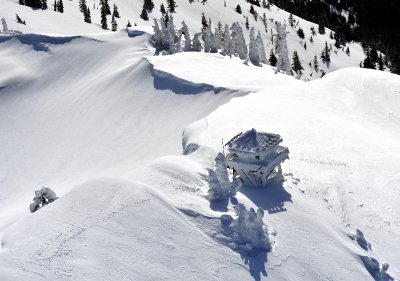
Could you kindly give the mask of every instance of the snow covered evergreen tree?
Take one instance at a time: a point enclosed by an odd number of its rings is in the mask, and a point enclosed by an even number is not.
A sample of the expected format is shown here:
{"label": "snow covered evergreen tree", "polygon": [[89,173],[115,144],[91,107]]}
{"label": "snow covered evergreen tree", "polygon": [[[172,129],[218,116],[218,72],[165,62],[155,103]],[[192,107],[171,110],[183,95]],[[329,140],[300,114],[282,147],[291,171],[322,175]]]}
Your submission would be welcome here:
{"label": "snow covered evergreen tree", "polygon": [[202,48],[202,45],[200,39],[201,33],[197,33],[194,35],[193,42],[193,50],[197,52],[201,52]]}
{"label": "snow covered evergreen tree", "polygon": [[140,13],[140,18],[141,18],[146,21],[150,20],[149,19],[148,13],[146,9],[144,8],[143,7],[141,14]]}
{"label": "snow covered evergreen tree", "polygon": [[111,29],[113,32],[117,31],[117,23],[113,14],[111,21]]}
{"label": "snow covered evergreen tree", "polygon": [[214,35],[215,41],[215,43],[217,50],[222,48],[222,42],[221,31],[219,27],[217,27],[216,26]]}
{"label": "snow covered evergreen tree", "polygon": [[234,22],[231,28],[232,32],[231,36],[232,36],[233,55],[238,55],[240,59],[245,60],[246,60],[248,56],[248,52],[246,42],[243,35],[243,31],[239,23],[238,22]]}
{"label": "snow covered evergreen tree", "polygon": [[154,4],[152,0],[144,0],[143,7],[148,13],[151,13],[154,7]]}
{"label": "snow covered evergreen tree", "polygon": [[230,35],[229,27],[226,23],[224,30],[224,37],[222,49],[223,49],[223,54],[229,56],[233,55],[232,54],[232,43]]}
{"label": "snow covered evergreen tree", "polygon": [[292,66],[293,72],[294,70],[297,75],[297,79],[298,77],[299,79],[302,74],[302,70],[304,70],[303,66],[301,64],[297,51],[294,51],[292,59]]}
{"label": "snow covered evergreen tree", "polygon": [[182,27],[180,31],[180,33],[184,35],[185,40],[185,44],[183,50],[183,51],[187,52],[192,50],[192,44],[188,28],[185,22],[183,20],[182,25]]}
{"label": "snow covered evergreen tree", "polygon": [[258,45],[255,36],[255,30],[253,26],[250,31],[250,35],[249,52],[249,58],[251,63],[255,65],[260,65],[260,61],[259,54]]}
{"label": "snow covered evergreen tree", "polygon": [[168,8],[171,13],[174,13],[175,12],[175,8],[177,7],[175,0],[167,0],[167,2]]}
{"label": "snow covered evergreen tree", "polygon": [[277,67],[277,72],[281,71],[285,73],[290,75],[291,73],[291,68],[289,58],[287,45],[286,38],[288,32],[286,32],[286,24],[277,23],[276,45],[276,52],[278,56]]}
{"label": "snow covered evergreen tree", "polygon": [[167,40],[168,48],[167,50],[169,54],[173,54],[177,52],[176,47],[176,42],[178,38],[178,37],[175,30],[174,19],[172,15],[171,15],[167,24]]}
{"label": "snow covered evergreen tree", "polygon": [[105,4],[104,0],[101,0],[100,3],[101,23],[101,27],[106,30],[108,29],[107,18],[107,11],[106,2]]}
{"label": "snow covered evergreen tree", "polygon": [[116,18],[120,18],[120,14],[119,13],[118,8],[115,3],[113,6],[113,14],[112,15]]}
{"label": "snow covered evergreen tree", "polygon": [[256,40],[258,48],[260,62],[264,64],[267,64],[267,59],[264,45],[260,30],[258,32]]}
{"label": "snow covered evergreen tree", "polygon": [[2,33],[4,34],[8,34],[9,32],[9,31],[5,18],[3,18],[1,19],[2,25]]}
{"label": "snow covered evergreen tree", "polygon": [[328,46],[327,42],[325,42],[325,46],[321,54],[321,58],[323,62],[327,64],[327,66],[328,68],[331,60],[330,59],[330,50]]}

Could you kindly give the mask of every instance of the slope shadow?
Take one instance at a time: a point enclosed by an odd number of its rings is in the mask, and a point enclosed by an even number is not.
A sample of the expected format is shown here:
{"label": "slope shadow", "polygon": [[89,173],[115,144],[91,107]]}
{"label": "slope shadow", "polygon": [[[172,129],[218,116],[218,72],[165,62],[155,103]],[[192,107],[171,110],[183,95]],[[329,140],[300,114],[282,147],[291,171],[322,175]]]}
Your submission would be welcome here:
{"label": "slope shadow", "polygon": [[378,261],[374,258],[368,256],[364,256],[360,255],[359,256],[368,272],[375,281],[392,281],[397,280],[394,278],[385,271],[381,271],[381,268]]}
{"label": "slope shadow", "polygon": [[[39,34],[16,34],[18,35],[4,36],[0,36],[0,44],[15,38],[23,44],[32,46],[35,51],[39,51],[48,52],[49,48],[46,44],[58,45],[62,45],[70,42],[75,39],[84,38],[87,37],[77,36],[50,36]],[[86,38],[88,39],[99,42],[100,41],[92,38]]]}
{"label": "slope shadow", "polygon": [[130,30],[127,28],[124,30],[126,31],[129,38],[134,38],[142,35],[146,33],[144,31],[136,30]]}
{"label": "slope shadow", "polygon": [[264,187],[257,187],[248,185],[244,185],[240,188],[239,192],[246,196],[249,199],[257,206],[272,214],[286,211],[288,210],[284,207],[286,202],[292,202],[291,194],[287,192],[283,186],[283,182],[276,179],[272,179],[268,185]]}
{"label": "slope shadow", "polygon": [[223,88],[219,87],[215,87],[211,85],[203,83],[194,83],[177,77],[169,73],[158,70],[155,69],[152,64],[150,70],[152,75],[154,79],[153,83],[155,89],[160,90],[169,90],[177,94],[189,95],[193,95],[205,92],[214,92],[214,94],[218,94]]}

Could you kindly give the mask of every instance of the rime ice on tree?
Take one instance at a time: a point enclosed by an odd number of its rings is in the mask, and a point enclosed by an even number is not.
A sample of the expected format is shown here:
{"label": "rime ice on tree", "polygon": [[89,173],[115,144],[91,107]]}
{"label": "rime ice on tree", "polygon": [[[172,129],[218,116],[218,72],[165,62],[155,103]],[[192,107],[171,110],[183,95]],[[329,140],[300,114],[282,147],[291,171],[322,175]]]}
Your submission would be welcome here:
{"label": "rime ice on tree", "polygon": [[228,166],[234,170],[234,176],[239,175],[243,182],[253,185],[265,185],[268,179],[281,172],[281,164],[289,157],[289,151],[287,147],[279,146],[282,141],[281,136],[276,134],[261,132],[257,132],[254,128],[244,133],[240,133],[230,140],[225,146],[227,146],[229,153],[226,157]]}

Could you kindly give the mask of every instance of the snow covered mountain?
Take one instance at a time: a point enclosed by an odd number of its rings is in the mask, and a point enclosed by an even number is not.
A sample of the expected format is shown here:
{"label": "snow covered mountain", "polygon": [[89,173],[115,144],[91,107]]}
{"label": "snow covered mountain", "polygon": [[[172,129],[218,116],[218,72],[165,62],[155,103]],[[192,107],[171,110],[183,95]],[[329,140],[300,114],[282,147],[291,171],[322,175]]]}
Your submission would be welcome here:
{"label": "snow covered mountain", "polygon": [[[116,1],[122,18],[116,20],[121,28],[128,20],[140,26],[113,32],[99,28],[100,16],[97,9],[92,10],[93,24],[84,23],[76,1],[64,1],[65,13],[37,10],[6,0],[0,13],[0,18],[6,18],[9,30],[20,30],[22,34],[0,35],[0,280],[398,280],[400,276],[400,207],[399,171],[400,147],[400,77],[385,72],[345,67],[358,65],[364,56],[359,44],[352,44],[350,57],[341,50],[332,55],[332,63],[327,72],[339,69],[315,81],[305,82],[283,74],[275,74],[274,67],[246,65],[239,58],[207,53],[188,52],[156,57],[151,43],[152,23],[138,19],[143,2]],[[282,165],[284,181],[274,181],[266,188],[242,186],[234,199],[214,204],[207,199],[215,156],[224,150],[222,143],[251,128],[280,134],[290,151],[290,159]],[[228,214],[237,219],[235,210],[241,203],[247,209],[263,209],[263,222],[270,249],[247,255],[238,250],[236,243],[223,226]],[[239,2],[245,13],[249,5],[243,1],[207,3],[179,1],[174,22],[186,21],[192,33],[200,31],[202,11],[214,24],[245,20],[233,10]],[[293,29],[289,28],[288,43],[290,51],[297,49],[304,66],[322,49],[326,41],[333,43],[328,34],[315,36],[313,45],[307,42],[307,53]],[[60,198],[34,213],[28,212],[34,191],[42,186],[50,186]],[[255,8],[282,23],[289,15],[271,5],[271,10]],[[312,24],[298,19],[308,39]],[[271,33],[262,33],[268,53]],[[26,22],[26,26],[15,23],[15,12]],[[156,7],[151,16],[159,19],[159,2],[155,1]],[[263,24],[248,17],[262,32]],[[303,77],[310,77],[311,69],[306,69]],[[276,26],[268,21],[268,29]]]}

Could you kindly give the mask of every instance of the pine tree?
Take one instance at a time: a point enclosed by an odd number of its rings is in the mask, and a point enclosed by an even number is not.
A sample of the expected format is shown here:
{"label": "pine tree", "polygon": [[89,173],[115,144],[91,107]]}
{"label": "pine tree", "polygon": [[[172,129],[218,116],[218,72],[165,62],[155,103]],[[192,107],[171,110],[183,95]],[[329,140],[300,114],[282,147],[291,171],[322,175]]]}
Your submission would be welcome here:
{"label": "pine tree", "polygon": [[330,48],[329,50],[327,42],[325,42],[325,46],[321,54],[321,58],[323,62],[327,64],[328,68],[331,60],[330,59]]}
{"label": "pine tree", "polygon": [[91,23],[91,13],[89,7],[86,7],[86,9],[84,13],[84,21],[88,23]]}
{"label": "pine tree", "polygon": [[202,0],[202,4],[205,5],[205,3],[208,1],[206,0]]}
{"label": "pine tree", "polygon": [[270,65],[275,67],[277,64],[277,59],[272,49],[271,50],[269,58],[269,61]]}
{"label": "pine tree", "polygon": [[306,38],[305,37],[304,32],[302,28],[299,28],[297,31],[297,35],[302,39]]}
{"label": "pine tree", "polygon": [[310,39],[309,39],[312,44],[314,41],[313,37],[311,36],[310,35]]}
{"label": "pine tree", "polygon": [[303,66],[301,64],[297,51],[294,51],[292,59],[292,68],[297,74],[299,78],[302,74],[302,70],[304,70]]}
{"label": "pine tree", "polygon": [[150,13],[151,13],[154,8],[154,4],[152,0],[144,0],[143,8],[146,9],[147,12]]}
{"label": "pine tree", "polygon": [[150,20],[149,19],[148,13],[146,9],[144,8],[143,7],[141,14],[140,13],[140,18],[141,18],[146,21]]}
{"label": "pine tree", "polygon": [[23,0],[19,0],[19,4],[22,5],[26,5],[25,1]]}
{"label": "pine tree", "polygon": [[165,15],[166,12],[164,4],[161,4],[160,7],[160,11],[162,15]]}
{"label": "pine tree", "polygon": [[117,7],[116,4],[114,4],[113,9],[113,14],[112,15],[116,18],[120,18],[120,15]]}
{"label": "pine tree", "polygon": [[346,53],[349,57],[350,55],[350,50],[348,46],[346,49]]}
{"label": "pine tree", "polygon": [[384,60],[382,54],[379,54],[378,63],[379,70],[383,71],[384,69]]}
{"label": "pine tree", "polygon": [[234,22],[231,29],[232,29],[232,42],[233,54],[238,55],[240,59],[245,60],[246,60],[248,56],[248,52],[246,42],[243,35],[243,31],[240,24],[238,22]]}
{"label": "pine tree", "polygon": [[128,22],[126,26],[127,28],[132,27],[132,26],[129,20],[128,21]]}
{"label": "pine tree", "polygon": [[240,5],[238,4],[235,9],[235,10],[238,14],[242,14],[242,10]]}
{"label": "pine tree", "polygon": [[110,6],[108,0],[101,0],[104,1],[105,7],[106,15],[111,15],[111,11]]}
{"label": "pine tree", "polygon": [[318,26],[318,30],[320,34],[325,34],[325,27],[320,23]]}
{"label": "pine tree", "polygon": [[117,23],[113,14],[111,21],[111,29],[113,32],[117,31]]}
{"label": "pine tree", "polygon": [[331,30],[330,35],[330,39],[334,39],[333,32]]}
{"label": "pine tree", "polygon": [[316,35],[315,28],[313,27],[310,28],[312,35],[313,36],[315,36]]}
{"label": "pine tree", "polygon": [[319,66],[318,59],[316,55],[315,54],[313,62],[313,66],[316,72],[318,72]]}
{"label": "pine tree", "polygon": [[79,6],[80,12],[85,13],[87,5],[86,4],[86,0],[80,0],[79,2]]}
{"label": "pine tree", "polygon": [[208,23],[208,22],[204,14],[204,11],[202,14],[201,25],[202,23],[202,27],[203,31],[205,29],[209,26]]}
{"label": "pine tree", "polygon": [[100,5],[101,21],[101,25],[102,29],[108,30],[107,17],[107,11],[106,4],[104,0],[100,0]]}
{"label": "pine tree", "polygon": [[48,9],[47,0],[42,0],[42,10],[47,10]]}
{"label": "pine tree", "polygon": [[58,10],[61,14],[62,13],[64,12],[64,8],[63,1],[61,0],[59,0],[58,6]]}
{"label": "pine tree", "polygon": [[175,8],[177,7],[175,0],[167,0],[168,8],[171,13],[174,13],[175,12]]}
{"label": "pine tree", "polygon": [[248,31],[250,27],[250,26],[248,17],[246,15],[245,26]]}
{"label": "pine tree", "polygon": [[53,8],[55,12],[56,11],[59,10],[57,8],[58,6],[56,0],[54,0]]}
{"label": "pine tree", "polygon": [[295,20],[292,13],[290,13],[288,20],[290,26],[293,28],[295,24]]}
{"label": "pine tree", "polygon": [[253,5],[251,5],[250,8],[249,12],[252,14],[254,14],[256,12]]}
{"label": "pine tree", "polygon": [[367,49],[366,56],[366,57],[363,62],[363,66],[364,68],[375,69],[375,66],[371,59],[371,53],[369,49]]}

